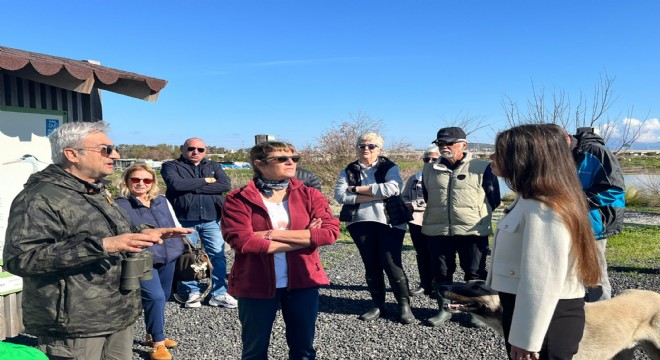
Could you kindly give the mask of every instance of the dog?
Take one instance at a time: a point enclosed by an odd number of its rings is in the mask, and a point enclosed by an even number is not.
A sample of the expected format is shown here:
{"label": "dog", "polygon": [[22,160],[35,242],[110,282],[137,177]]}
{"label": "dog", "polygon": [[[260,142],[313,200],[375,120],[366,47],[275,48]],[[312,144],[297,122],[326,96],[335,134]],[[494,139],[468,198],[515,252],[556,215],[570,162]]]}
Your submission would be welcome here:
{"label": "dog", "polygon": [[[614,359],[620,359],[624,356],[631,356],[633,352],[628,350],[640,345],[649,357],[654,360],[660,360],[660,294],[652,291],[640,290],[626,290],[609,300],[585,304],[585,312],[586,322],[578,353],[574,356],[573,360]],[[469,313],[503,335],[502,322],[502,309],[499,298],[498,292],[488,287],[482,279],[462,284],[445,286],[441,291],[443,297],[453,302],[445,306],[447,310],[455,313],[460,312]]]}

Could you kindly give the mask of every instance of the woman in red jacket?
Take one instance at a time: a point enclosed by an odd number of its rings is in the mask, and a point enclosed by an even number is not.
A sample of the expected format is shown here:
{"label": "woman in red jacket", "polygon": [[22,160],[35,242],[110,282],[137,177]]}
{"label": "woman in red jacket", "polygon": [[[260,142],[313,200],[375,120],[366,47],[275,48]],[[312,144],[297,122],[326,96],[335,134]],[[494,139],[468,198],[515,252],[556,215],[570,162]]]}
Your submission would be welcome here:
{"label": "woman in red jacket", "polygon": [[238,299],[239,320],[242,326],[242,359],[266,359],[272,327],[278,308],[282,307],[282,315],[286,325],[286,335],[289,348],[289,359],[315,359],[316,353],[313,344],[318,307],[319,286],[330,284],[321,264],[317,247],[334,243],[339,235],[339,221],[334,218],[327,200],[318,190],[307,187],[294,177],[297,163],[300,158],[291,144],[269,141],[254,146],[250,152],[250,159],[255,173],[254,178],[249,184],[228,194],[223,209],[221,229],[225,240],[236,252],[229,280],[229,292]]}

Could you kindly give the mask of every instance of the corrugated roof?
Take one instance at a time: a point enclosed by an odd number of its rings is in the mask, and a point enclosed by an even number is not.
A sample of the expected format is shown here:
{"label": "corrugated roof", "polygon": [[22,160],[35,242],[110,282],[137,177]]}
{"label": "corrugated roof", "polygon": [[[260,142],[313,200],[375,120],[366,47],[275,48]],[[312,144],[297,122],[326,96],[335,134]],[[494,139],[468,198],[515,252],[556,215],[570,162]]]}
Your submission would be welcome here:
{"label": "corrugated roof", "polygon": [[94,87],[105,90],[149,101],[156,101],[160,91],[166,86],[167,81],[134,73],[107,67],[80,60],[76,60],[26,51],[0,46],[0,70],[4,70],[20,77],[82,93],[89,94]]}

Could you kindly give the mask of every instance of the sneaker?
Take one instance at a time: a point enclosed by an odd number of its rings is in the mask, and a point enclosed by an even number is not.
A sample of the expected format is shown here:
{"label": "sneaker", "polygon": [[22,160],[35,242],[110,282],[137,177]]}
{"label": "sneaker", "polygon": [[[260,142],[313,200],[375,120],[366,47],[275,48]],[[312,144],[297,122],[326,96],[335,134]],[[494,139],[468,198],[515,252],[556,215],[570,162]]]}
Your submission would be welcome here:
{"label": "sneaker", "polygon": [[236,308],[238,303],[236,299],[234,298],[229,294],[223,294],[225,295],[220,295],[216,297],[212,297],[209,301],[209,305],[214,307],[221,306],[227,308]]}
{"label": "sneaker", "polygon": [[196,293],[190,293],[186,302],[184,306],[186,308],[197,308],[201,307],[201,302],[203,299],[202,300],[201,295],[202,294],[194,292]]}

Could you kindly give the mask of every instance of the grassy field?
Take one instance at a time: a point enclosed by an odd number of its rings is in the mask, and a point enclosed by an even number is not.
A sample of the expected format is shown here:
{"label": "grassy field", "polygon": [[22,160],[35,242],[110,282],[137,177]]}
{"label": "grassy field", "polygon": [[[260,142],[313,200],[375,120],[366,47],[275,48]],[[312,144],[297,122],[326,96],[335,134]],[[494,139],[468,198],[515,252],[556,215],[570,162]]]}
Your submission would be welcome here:
{"label": "grassy field", "polygon": [[620,163],[625,174],[626,173],[639,173],[656,174],[660,174],[660,156],[629,156],[631,157],[620,158]]}

